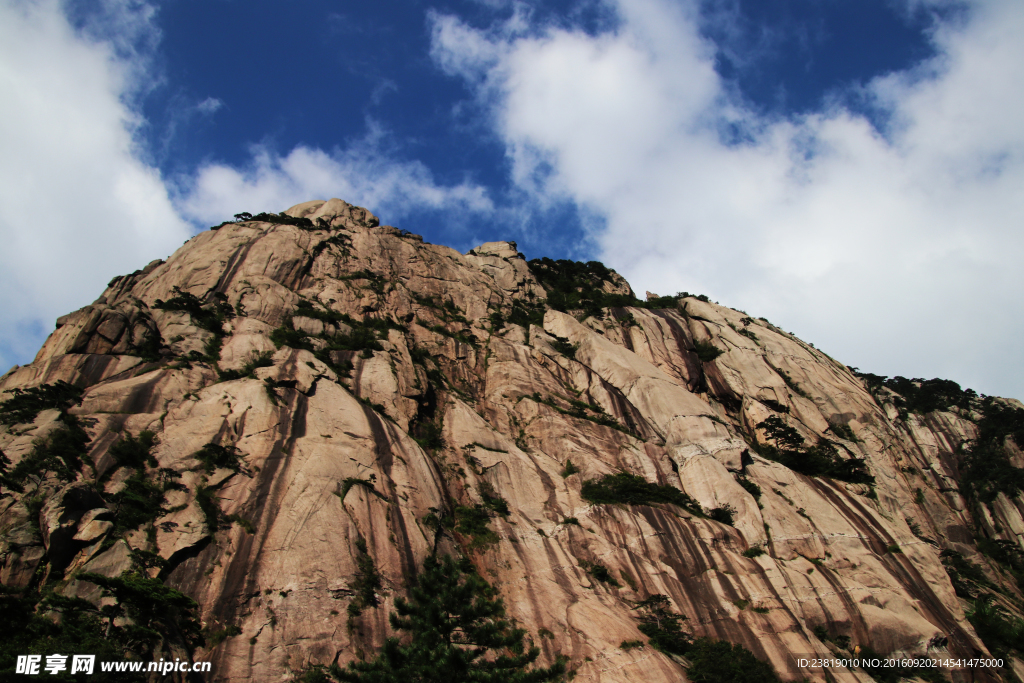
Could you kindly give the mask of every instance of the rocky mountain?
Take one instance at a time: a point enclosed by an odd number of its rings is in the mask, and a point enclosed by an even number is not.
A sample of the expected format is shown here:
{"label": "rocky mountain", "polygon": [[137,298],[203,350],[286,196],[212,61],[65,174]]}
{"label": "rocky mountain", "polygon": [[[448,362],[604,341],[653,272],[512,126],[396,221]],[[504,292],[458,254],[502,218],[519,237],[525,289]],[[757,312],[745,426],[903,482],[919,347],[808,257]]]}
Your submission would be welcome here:
{"label": "rocky mountain", "polygon": [[[286,681],[314,667],[372,657],[391,632],[388,615],[430,553],[462,554],[502,595],[509,617],[531,633],[545,664],[562,655],[576,681],[657,683],[684,680],[689,659],[672,645],[685,633],[737,643],[789,680],[869,681],[899,674],[932,680],[989,681],[1024,675],[1019,657],[1024,486],[1024,405],[965,392],[952,382],[891,379],[856,372],[764,320],[688,294],[639,301],[623,278],[600,264],[524,259],[513,242],[490,242],[463,254],[378,222],[368,211],[334,199],[303,203],[280,214],[244,215],[193,238],[169,258],[112,281],[96,303],[63,317],[33,362],[0,377],[0,578],[11,637],[80,647],[91,627],[104,633],[93,645],[212,661],[212,680]],[[1004,657],[1005,667],[811,670],[793,658],[856,654],[953,659]]]}

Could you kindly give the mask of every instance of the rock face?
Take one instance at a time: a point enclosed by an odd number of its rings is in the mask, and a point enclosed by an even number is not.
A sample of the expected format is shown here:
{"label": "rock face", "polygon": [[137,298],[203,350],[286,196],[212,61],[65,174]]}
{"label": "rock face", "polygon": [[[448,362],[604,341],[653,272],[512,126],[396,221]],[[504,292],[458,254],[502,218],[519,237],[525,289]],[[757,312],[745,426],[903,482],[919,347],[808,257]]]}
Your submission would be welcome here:
{"label": "rock face", "polygon": [[[35,472],[19,494],[5,487],[0,502],[0,580],[14,589],[50,582],[63,593],[100,600],[94,584],[73,578],[78,569],[115,577],[133,566],[133,551],[147,550],[162,558],[147,571],[196,600],[204,627],[235,634],[194,654],[212,660],[216,680],[285,680],[314,664],[342,663],[372,653],[390,633],[386,615],[429,552],[465,552],[504,598],[510,616],[536,636],[546,661],[565,654],[579,681],[655,683],[684,680],[684,663],[650,647],[621,648],[623,641],[642,640],[635,603],[658,593],[667,596],[689,632],[742,644],[788,679],[825,680],[823,672],[797,668],[794,654],[827,656],[860,646],[885,655],[988,656],[947,573],[944,549],[978,565],[1008,611],[1021,594],[1003,566],[977,552],[974,535],[1022,544],[1024,500],[1001,493],[987,504],[970,502],[961,493],[958,448],[978,435],[971,410],[901,412],[896,394],[875,391],[845,366],[761,319],[694,297],[677,298],[664,308],[614,307],[589,316],[547,307],[548,293],[512,242],[488,242],[465,255],[378,222],[369,212],[332,198],[202,232],[165,261],[113,281],[96,303],[63,317],[33,362],[0,378],[0,391],[67,382],[85,391],[70,409],[88,435],[88,461],[69,478]],[[839,460],[862,459],[875,485],[799,473],[772,458],[773,416],[809,444],[831,443]],[[621,472],[684,491],[711,515],[701,516],[674,505],[591,504],[581,493],[584,483]],[[114,501],[132,471],[176,478],[162,502],[138,528],[121,527]],[[43,410],[30,423],[8,424],[0,432],[0,447],[15,467],[60,427],[61,410]],[[125,467],[116,445],[148,431],[154,435],[148,463]],[[370,601],[361,589],[367,555],[383,583]],[[602,292],[631,298],[629,286],[613,272],[599,283]],[[954,680],[997,680],[1001,671],[952,672]],[[871,680],[865,672],[835,670],[833,680]],[[486,517],[488,534],[464,521],[474,512]]]}

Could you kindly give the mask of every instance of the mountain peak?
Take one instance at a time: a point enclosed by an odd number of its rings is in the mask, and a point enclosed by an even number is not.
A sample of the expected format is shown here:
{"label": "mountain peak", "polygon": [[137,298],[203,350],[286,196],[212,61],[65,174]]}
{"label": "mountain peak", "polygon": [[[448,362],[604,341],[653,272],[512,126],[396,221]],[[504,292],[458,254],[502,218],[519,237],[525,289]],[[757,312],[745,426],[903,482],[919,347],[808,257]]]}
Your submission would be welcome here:
{"label": "mountain peak", "polygon": [[[998,589],[999,607],[1015,614],[1021,590],[1007,577],[1021,551],[1015,530],[1024,528],[1017,482],[1024,410],[947,384],[861,375],[766,321],[687,293],[639,300],[621,276],[599,263],[524,259],[514,242],[488,242],[464,254],[385,225],[365,209],[335,199],[304,202],[278,214],[244,215],[195,237],[168,259],[114,280],[96,303],[63,317],[33,362],[0,378],[0,449],[11,462],[3,471],[2,583],[37,597],[42,587],[92,603],[125,605],[108,630],[142,614],[116,596],[119,581],[152,581],[197,603],[182,612],[204,625],[205,645],[188,635],[192,622],[154,623],[137,656],[209,660],[222,679],[269,680],[364,657],[391,636],[387,616],[429,555],[456,554],[500,592],[510,617],[536,636],[547,664],[564,654],[571,670],[605,681],[679,681],[697,643],[727,640],[787,676],[823,678],[821,669],[793,668],[794,655],[845,656],[859,648],[897,657],[972,657],[998,645],[980,639],[960,600]],[[998,548],[1009,570],[978,550]]]}

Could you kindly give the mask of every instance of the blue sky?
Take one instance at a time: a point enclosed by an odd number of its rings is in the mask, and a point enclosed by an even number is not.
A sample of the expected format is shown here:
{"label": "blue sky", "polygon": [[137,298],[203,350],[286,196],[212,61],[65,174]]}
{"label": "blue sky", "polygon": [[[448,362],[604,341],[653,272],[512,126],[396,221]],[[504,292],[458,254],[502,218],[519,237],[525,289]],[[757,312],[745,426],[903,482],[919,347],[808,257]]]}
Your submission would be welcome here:
{"label": "blue sky", "polygon": [[388,222],[464,251],[483,241],[514,238],[526,255],[600,260],[626,275],[639,293],[692,291],[773,321],[848,364],[878,373],[950,378],[986,393],[1024,397],[1022,300],[1024,128],[1017,120],[1022,97],[1024,6],[1008,0],[620,0],[545,3],[497,0],[375,2],[196,0],[0,1],[0,167],[0,297],[0,365],[29,362],[58,315],[91,302],[110,278],[166,256],[190,235],[239,211],[281,210],[301,201],[335,196],[366,206]]}

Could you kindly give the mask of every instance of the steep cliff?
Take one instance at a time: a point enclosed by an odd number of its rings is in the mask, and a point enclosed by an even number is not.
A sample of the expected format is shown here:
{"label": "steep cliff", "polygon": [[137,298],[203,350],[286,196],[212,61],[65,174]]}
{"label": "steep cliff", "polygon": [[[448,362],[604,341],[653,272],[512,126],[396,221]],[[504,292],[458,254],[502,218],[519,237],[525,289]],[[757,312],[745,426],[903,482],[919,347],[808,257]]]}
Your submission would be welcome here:
{"label": "steep cliff", "polygon": [[[536,636],[546,662],[565,654],[577,681],[683,681],[686,660],[649,646],[640,601],[663,594],[689,633],[740,643],[788,679],[825,680],[823,671],[797,668],[793,656],[860,652],[964,658],[1013,653],[1012,643],[980,638],[967,615],[973,609],[1011,626],[1022,596],[1016,582],[1024,536],[1024,505],[1016,483],[1023,461],[1019,403],[975,396],[958,388],[862,376],[762,319],[690,295],[639,302],[621,277],[597,264],[524,260],[513,242],[491,242],[463,254],[378,222],[369,212],[333,198],[225,224],[192,239],[167,260],[113,280],[96,303],[63,317],[33,362],[0,377],[0,448],[6,456],[0,502],[0,578],[8,591],[46,616],[62,611],[57,595],[113,606],[128,575],[194,598],[199,624],[181,626],[170,612],[145,617],[161,639],[158,655],[210,659],[216,680],[283,680],[314,666],[370,656],[390,633],[387,614],[430,552],[464,552],[504,598],[510,616]],[[1020,663],[944,672],[955,680],[999,680]],[[867,672],[832,670],[832,680],[871,680]],[[127,609],[119,624],[143,618]],[[190,631],[203,627],[205,646]]]}

